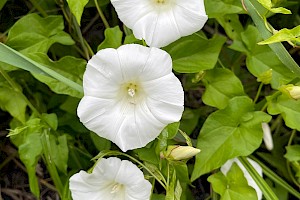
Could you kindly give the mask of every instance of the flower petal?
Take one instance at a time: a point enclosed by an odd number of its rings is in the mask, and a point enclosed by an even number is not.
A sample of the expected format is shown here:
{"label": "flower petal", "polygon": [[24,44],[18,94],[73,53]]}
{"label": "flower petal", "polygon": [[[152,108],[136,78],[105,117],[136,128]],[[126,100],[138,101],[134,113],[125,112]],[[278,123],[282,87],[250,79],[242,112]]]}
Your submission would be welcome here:
{"label": "flower petal", "polygon": [[[143,200],[147,200],[150,198],[151,190],[151,185],[149,181],[145,180],[142,171],[138,169],[138,167],[129,161],[122,161],[118,158],[112,157],[104,160],[104,158],[97,162],[91,174],[81,171],[70,178],[70,189],[72,193],[72,198],[75,200],[89,199],[93,200],[110,199],[126,199]],[[121,185],[122,189],[118,191],[114,191],[114,185]],[[134,187],[134,195],[132,190]]]}
{"label": "flower petal", "polygon": [[[112,141],[123,151],[144,147],[148,143],[156,138],[167,124],[178,121],[181,117],[183,110],[184,96],[182,87],[180,82],[172,72],[172,61],[170,55],[164,51],[156,48],[150,48],[134,44],[120,46],[117,50],[110,49],[100,50],[105,52],[104,54],[98,53],[96,55],[111,55],[112,59],[119,60],[110,62],[105,58],[93,57],[85,72],[84,81],[84,87],[85,95],[78,107],[77,112],[81,122],[90,130],[96,133],[100,136]],[[129,87],[125,84],[134,84],[136,88],[132,97],[127,91]],[[122,79],[122,83],[114,78]],[[108,66],[104,65],[108,62]],[[118,75],[111,75],[115,73]]]}
{"label": "flower petal", "polygon": [[144,39],[149,46],[159,47],[163,47],[175,41],[181,37],[189,35],[201,29],[204,25],[208,18],[205,12],[203,0],[176,0],[168,2],[164,5],[160,5],[153,1],[145,0],[111,0],[121,21],[127,26],[132,29],[136,38],[140,39]]}

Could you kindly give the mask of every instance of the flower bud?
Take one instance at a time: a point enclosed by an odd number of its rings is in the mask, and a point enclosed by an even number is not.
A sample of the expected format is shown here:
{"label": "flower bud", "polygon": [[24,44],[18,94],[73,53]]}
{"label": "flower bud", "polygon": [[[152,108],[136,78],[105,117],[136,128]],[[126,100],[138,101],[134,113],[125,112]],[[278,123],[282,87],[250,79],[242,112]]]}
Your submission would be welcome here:
{"label": "flower bud", "polygon": [[271,132],[270,127],[267,123],[262,123],[263,135],[263,139],[266,147],[270,152],[273,149],[274,145],[273,146],[273,141]]}
{"label": "flower bud", "polygon": [[200,152],[200,149],[195,148],[190,146],[184,146],[174,145],[170,145],[165,152],[162,152],[161,155],[162,158],[165,158],[169,160],[174,160],[176,161],[183,160],[191,158]]}
{"label": "flower bud", "polygon": [[300,86],[296,86],[291,84],[287,85],[285,85],[281,87],[281,91],[288,94],[290,97],[296,100],[300,99]]}
{"label": "flower bud", "polygon": [[259,75],[257,79],[258,82],[262,82],[264,84],[270,84],[270,83],[272,79],[272,69],[270,69],[266,71]]}

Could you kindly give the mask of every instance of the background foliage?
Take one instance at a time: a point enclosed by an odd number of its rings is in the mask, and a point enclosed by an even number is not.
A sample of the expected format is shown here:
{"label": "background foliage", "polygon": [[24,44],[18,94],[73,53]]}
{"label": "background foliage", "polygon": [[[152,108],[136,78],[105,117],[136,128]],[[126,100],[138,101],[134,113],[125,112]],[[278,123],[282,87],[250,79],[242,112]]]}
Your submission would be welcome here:
{"label": "background foliage", "polygon": [[[153,199],[242,199],[255,199],[255,191],[248,186],[238,166],[234,165],[226,176],[217,170],[229,159],[238,157],[259,184],[264,194],[264,199],[299,199],[300,177],[300,100],[294,97],[284,88],[288,85],[300,86],[299,50],[300,20],[299,12],[300,2],[295,0],[205,0],[206,11],[210,19],[202,30],[192,35],[184,37],[164,48],[172,56],[174,73],[181,79],[185,92],[185,110],[181,121],[170,125],[164,129],[158,139],[150,143],[146,147],[128,152],[128,156],[142,162],[152,173],[144,172],[154,184]],[[128,43],[144,43],[135,38],[130,30],[120,22],[109,0],[0,0],[0,115],[1,119],[0,130],[0,171],[1,194],[4,199],[18,199],[50,198],[71,199],[68,184],[69,177],[80,170],[87,170],[94,164],[91,160],[94,156],[116,155],[126,158],[115,145],[87,130],[79,121],[76,114],[77,105],[82,95],[82,78],[87,60],[100,49],[115,48]],[[161,159],[160,155],[170,144],[193,145],[201,149],[201,153],[189,161],[174,161]],[[268,151],[262,142],[263,134],[261,127],[261,122],[269,122],[273,134],[274,146],[273,151]],[[247,161],[246,156],[256,160],[263,168],[265,174],[262,180]],[[23,169],[28,179],[29,187],[23,186],[23,193],[12,180],[24,179],[24,173],[17,176],[11,175]],[[161,180],[167,180],[166,190],[154,182],[153,173]]]}

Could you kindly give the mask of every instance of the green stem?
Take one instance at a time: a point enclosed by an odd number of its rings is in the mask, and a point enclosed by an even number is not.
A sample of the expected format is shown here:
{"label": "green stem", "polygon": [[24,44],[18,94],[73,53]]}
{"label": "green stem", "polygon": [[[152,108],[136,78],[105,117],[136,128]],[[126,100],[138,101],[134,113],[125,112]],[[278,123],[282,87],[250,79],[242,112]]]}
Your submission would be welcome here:
{"label": "green stem", "polygon": [[8,155],[10,156],[6,158],[0,165],[0,172],[2,168],[12,160],[18,155],[18,154],[17,150],[16,152],[10,155]]}
{"label": "green stem", "polygon": [[53,181],[56,188],[60,196],[61,197],[62,197],[64,189],[63,185],[60,178],[53,160],[52,159],[51,154],[49,149],[51,148],[49,136],[48,132],[47,131],[49,130],[44,130],[44,132],[41,138],[41,140],[43,147],[43,152],[44,156],[43,156],[45,163]]}
{"label": "green stem", "polygon": [[292,187],[285,181],[272,170],[265,165],[265,164],[255,157],[254,156],[250,156],[250,158],[256,162],[262,167],[263,171],[264,174],[273,181],[285,189],[293,195],[299,199],[300,199],[300,193]]}
{"label": "green stem", "polygon": [[238,159],[246,169],[256,183],[262,191],[264,195],[267,200],[278,200],[278,198],[273,191],[260,175],[258,173],[255,169],[249,162],[246,158],[247,157],[239,157]]}
{"label": "green stem", "polygon": [[254,105],[256,103],[260,95],[262,88],[264,84],[262,83],[260,83],[256,96],[254,100]]}
{"label": "green stem", "polygon": [[83,49],[84,54],[86,59],[89,60],[90,58],[89,51],[84,41],[84,39],[81,32],[80,28],[77,22],[77,21],[74,16],[72,16],[74,27],[78,37],[79,37],[79,41]]}
{"label": "green stem", "polygon": [[[286,161],[287,171],[290,177],[294,183],[298,188],[300,188],[300,184],[298,182],[295,178],[293,174],[291,168],[290,163],[288,160]],[[294,129],[292,132],[288,142],[287,146],[290,146],[291,145],[294,138],[296,134],[296,130]]]}
{"label": "green stem", "polygon": [[47,17],[48,15],[44,10],[39,4],[39,3],[36,2],[36,0],[30,0],[30,1],[35,8],[36,9],[40,12],[43,17]]}
{"label": "green stem", "polygon": [[94,0],[95,4],[101,19],[102,19],[103,23],[106,28],[110,28],[110,26],[107,20],[100,7],[97,0]]}

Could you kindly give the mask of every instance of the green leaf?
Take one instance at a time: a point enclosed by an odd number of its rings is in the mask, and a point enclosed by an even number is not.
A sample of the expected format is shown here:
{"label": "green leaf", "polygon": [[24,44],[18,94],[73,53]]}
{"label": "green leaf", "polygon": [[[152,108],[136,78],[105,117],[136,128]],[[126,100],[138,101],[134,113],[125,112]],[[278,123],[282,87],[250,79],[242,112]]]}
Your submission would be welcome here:
{"label": "green leaf", "polygon": [[187,133],[189,135],[191,134],[196,127],[198,123],[199,118],[201,113],[201,111],[193,109],[190,109],[186,107],[184,110],[182,117],[182,119],[180,121],[180,129]]}
{"label": "green leaf", "polygon": [[56,137],[52,134],[51,134],[49,138],[50,140],[50,145],[49,152],[51,155],[53,161],[59,170],[64,173],[67,174],[67,170],[68,164],[67,166],[68,160],[68,155],[69,151],[67,141],[67,135],[63,135]]}
{"label": "green leaf", "polygon": [[222,47],[226,40],[226,38],[222,36],[216,35],[211,39],[205,39],[199,35],[195,34],[190,36],[184,37],[178,40],[165,48],[165,49],[171,56],[173,60],[173,69],[180,73],[196,73],[205,70],[212,69],[215,65],[217,63],[218,57]]}
{"label": "green leaf", "polygon": [[237,14],[226,14],[228,15],[221,16],[216,18],[218,22],[224,29],[227,35],[233,40],[240,40],[240,33],[244,31],[243,25],[241,23],[239,19],[239,15]]}
{"label": "green leaf", "polygon": [[300,117],[300,102],[299,100],[295,100],[291,98],[284,94],[281,94],[281,95],[274,97],[271,96],[267,97],[268,104],[268,108],[267,109],[269,114],[274,115],[280,114],[282,115],[286,125],[287,126],[293,129],[298,129],[296,130],[300,131],[300,125],[299,121]]}
{"label": "green leaf", "polygon": [[6,0],[0,0],[0,12],[6,3],[8,1]]}
{"label": "green leaf", "polygon": [[[29,57],[36,62],[51,70],[52,70],[79,85],[82,85],[83,75],[86,66],[86,62],[85,60],[69,56],[66,56],[61,59],[57,61],[53,61],[49,59],[49,57],[45,54],[39,53],[34,54],[29,54]],[[49,86],[51,90],[59,94],[66,94],[71,96],[80,98],[82,97],[82,93],[78,91],[66,84],[54,78],[41,74],[32,73],[33,76],[41,82],[45,83]]]}
{"label": "green leaf", "polygon": [[[16,22],[10,30],[8,36],[6,44],[11,47],[24,54],[29,53],[39,52],[43,53],[47,53],[52,44],[57,43],[68,45],[72,45],[75,43],[72,39],[67,33],[63,31],[64,27],[64,22],[62,16],[49,16],[45,18],[41,18],[38,14],[28,14]],[[30,28],[27,27],[30,25]]]}
{"label": "green leaf", "polygon": [[200,132],[198,139],[197,148],[201,149],[201,151],[196,157],[196,161],[194,171],[193,171],[191,180],[194,180],[200,176],[217,168],[224,164],[229,159],[239,156],[245,156],[250,154],[259,147],[262,141],[263,134],[262,130],[261,123],[270,121],[272,117],[261,111],[254,111],[254,105],[251,99],[242,95],[241,97],[235,97],[230,100],[228,105],[225,109],[214,112],[207,118]]}
{"label": "green leaf", "polygon": [[242,1],[230,0],[204,0],[205,5],[205,9],[209,18],[213,18],[220,17],[227,14],[241,13],[243,12],[243,8],[241,2]]}
{"label": "green leaf", "polygon": [[[295,74],[285,67],[285,66],[277,57],[271,49],[267,46],[261,46],[256,44],[261,40],[259,31],[255,27],[250,25],[245,31],[241,33],[242,43],[241,45],[239,42],[234,42],[231,47],[232,49],[246,53],[247,57],[246,60],[246,64],[249,71],[256,77],[260,78],[269,71],[272,70],[271,84],[274,89],[278,89],[281,85],[289,83],[293,79],[295,78]],[[267,58],[273,58],[271,59],[265,59]]]}
{"label": "green leaf", "polygon": [[26,111],[27,103],[20,92],[18,92],[9,87],[0,87],[0,108],[10,113],[10,115],[14,117],[20,121],[20,122],[25,123],[25,115]]}
{"label": "green leaf", "polygon": [[54,113],[49,114],[43,113],[42,115],[42,119],[48,124],[51,129],[56,130],[58,126],[58,122],[57,115]]}
{"label": "green leaf", "polygon": [[97,51],[102,50],[100,49],[111,48],[117,48],[121,46],[122,45],[122,41],[123,33],[120,29],[119,26],[115,26],[117,27],[109,28],[105,29],[105,33],[104,31],[105,38],[103,42],[98,46]]}
{"label": "green leaf", "polygon": [[40,64],[25,56],[11,48],[2,43],[0,43],[0,62],[3,62],[25,70],[30,71],[30,72],[47,76],[52,77],[67,85],[77,91],[83,94],[83,90],[82,85],[75,82],[67,78],[53,70]]}
{"label": "green leaf", "polygon": [[203,102],[207,105],[208,105],[222,109],[226,107],[230,99],[236,96],[241,96],[245,95],[241,81],[234,75],[234,73],[227,69],[217,68],[213,69],[206,72],[203,81],[206,89],[202,97]]}
{"label": "green leaf", "polygon": [[[300,68],[296,62],[293,59],[290,54],[281,43],[273,43],[275,44],[270,44],[268,45],[272,50],[275,54],[285,66],[286,68],[286,72],[289,71],[295,75],[299,77],[300,77]],[[273,34],[268,29],[272,29],[271,25],[267,25],[270,27],[266,28],[265,18],[261,16],[259,12],[257,7],[250,1],[248,0],[244,0],[244,4],[254,22],[257,27],[262,38],[265,39],[269,38]],[[274,60],[272,59],[265,59],[268,60]]]}
{"label": "green leaf", "polygon": [[287,160],[291,162],[296,161],[300,161],[300,145],[290,145],[292,146],[287,146],[286,148],[287,152],[284,156]]}
{"label": "green leaf", "polygon": [[80,25],[82,13],[83,13],[84,8],[89,1],[90,0],[66,0],[69,6],[72,13],[75,17],[76,19],[78,24]]}
{"label": "green leaf", "polygon": [[292,29],[289,29],[285,28],[280,30],[274,34],[274,35],[263,41],[258,43],[259,45],[268,44],[279,42],[287,41],[296,42],[300,42],[300,25],[297,26]]}
{"label": "green leaf", "polygon": [[213,189],[219,194],[221,195],[221,199],[224,200],[239,200],[243,199],[248,200],[252,200],[257,199],[256,191],[250,186],[248,184],[243,172],[236,163],[233,163],[232,167],[231,167],[226,176],[221,172],[219,172],[215,174],[208,177],[208,181],[212,184]]}
{"label": "green leaf", "polygon": [[287,9],[282,7],[278,7],[274,8],[275,6],[272,2],[272,0],[256,0],[268,10],[274,13],[290,14],[292,14],[290,10]]}
{"label": "green leaf", "polygon": [[33,194],[39,198],[40,192],[38,182],[36,175],[36,166],[40,157],[42,153],[42,149],[41,138],[43,124],[42,126],[40,119],[35,118],[27,121],[25,125],[16,128],[12,130],[11,137],[12,142],[18,147],[18,152],[21,160],[24,164],[27,170],[29,181],[30,189]]}
{"label": "green leaf", "polygon": [[101,151],[105,150],[109,150],[111,147],[111,141],[108,140],[99,136],[95,133],[94,132],[90,132],[90,136],[93,143],[97,149],[97,150]]}

